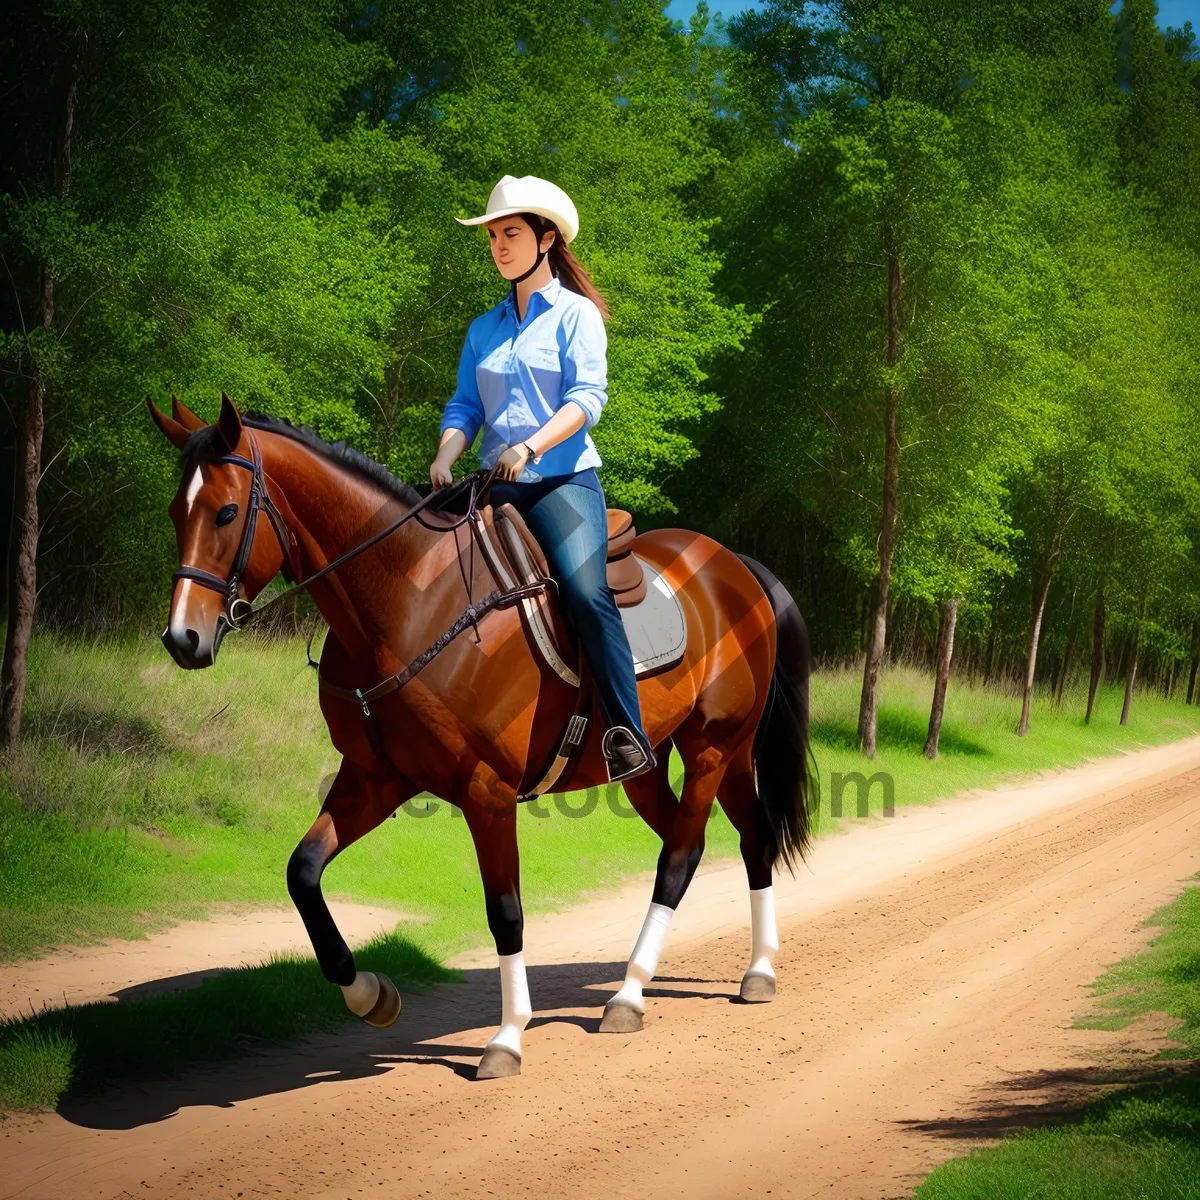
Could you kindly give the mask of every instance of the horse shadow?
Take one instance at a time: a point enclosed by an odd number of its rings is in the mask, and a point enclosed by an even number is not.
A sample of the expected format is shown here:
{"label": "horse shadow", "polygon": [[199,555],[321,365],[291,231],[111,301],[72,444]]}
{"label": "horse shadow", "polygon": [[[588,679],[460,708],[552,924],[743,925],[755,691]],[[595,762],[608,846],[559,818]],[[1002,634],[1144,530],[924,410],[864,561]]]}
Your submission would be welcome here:
{"label": "horse shadow", "polygon": [[[403,1063],[439,1068],[471,1080],[485,1044],[461,1040],[468,1031],[493,1028],[498,1021],[500,997],[498,968],[464,970],[462,982],[443,984],[425,993],[404,993],[401,1016],[394,1026],[380,1031],[358,1023],[339,1031],[280,1046],[255,1050],[241,1059],[190,1068],[175,1078],[136,1081],[99,1094],[60,1103],[58,1115],[78,1127],[108,1130],[127,1130],[165,1120],[187,1107],[206,1106],[229,1108],[240,1102],[314,1086],[378,1076]],[[539,965],[528,967],[530,991],[537,1007],[529,1028],[555,1024],[574,1025],[590,1034],[598,1032],[604,1004],[624,977],[625,961]],[[739,1000],[736,981],[665,977],[645,989],[647,997]],[[202,971],[147,982],[116,993],[120,1002],[194,986],[214,972]]]}

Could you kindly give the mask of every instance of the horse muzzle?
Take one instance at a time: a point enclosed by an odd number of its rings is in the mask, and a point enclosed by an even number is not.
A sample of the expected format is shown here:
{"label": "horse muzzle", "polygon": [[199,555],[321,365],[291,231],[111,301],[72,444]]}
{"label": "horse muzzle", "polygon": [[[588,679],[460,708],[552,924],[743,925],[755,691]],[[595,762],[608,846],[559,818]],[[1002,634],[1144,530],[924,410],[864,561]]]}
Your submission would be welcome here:
{"label": "horse muzzle", "polygon": [[161,639],[164,646],[177,665],[184,669],[197,669],[213,665],[215,661],[215,639],[204,639],[196,629],[188,627],[169,627],[162,634]]}
{"label": "horse muzzle", "polygon": [[161,641],[176,664],[186,670],[200,669],[214,665],[221,642],[231,626],[223,614],[217,618],[215,629],[209,633],[195,628],[186,622],[171,622],[161,636]]}

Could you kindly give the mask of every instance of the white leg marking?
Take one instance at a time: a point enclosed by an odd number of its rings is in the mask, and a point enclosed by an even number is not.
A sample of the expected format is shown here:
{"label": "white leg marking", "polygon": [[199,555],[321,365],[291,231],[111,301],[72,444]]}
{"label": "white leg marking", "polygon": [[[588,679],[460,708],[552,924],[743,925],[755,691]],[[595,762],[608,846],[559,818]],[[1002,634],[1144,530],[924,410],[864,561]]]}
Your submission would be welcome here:
{"label": "white leg marking", "polygon": [[358,1016],[362,1017],[371,1011],[378,999],[380,991],[380,985],[377,977],[372,971],[358,971],[351,985],[342,985],[343,994],[348,1008]]}
{"label": "white leg marking", "polygon": [[633,952],[627,966],[627,973],[623,985],[610,1002],[625,1005],[640,1013],[644,1013],[643,987],[653,978],[668,927],[675,911],[667,906],[652,902]]}
{"label": "white leg marking", "polygon": [[186,495],[186,504],[187,502],[186,515],[190,516],[190,512],[196,496],[203,483],[201,468],[197,466],[189,483]]}
{"label": "white leg marking", "polygon": [[520,1059],[521,1053],[521,1035],[532,1016],[532,1011],[523,952],[499,956],[502,999],[501,1027],[488,1045],[496,1045],[508,1050]]}
{"label": "white leg marking", "polygon": [[774,979],[773,959],[779,947],[772,885],[762,889],[750,891],[752,923],[752,962],[747,974]]}

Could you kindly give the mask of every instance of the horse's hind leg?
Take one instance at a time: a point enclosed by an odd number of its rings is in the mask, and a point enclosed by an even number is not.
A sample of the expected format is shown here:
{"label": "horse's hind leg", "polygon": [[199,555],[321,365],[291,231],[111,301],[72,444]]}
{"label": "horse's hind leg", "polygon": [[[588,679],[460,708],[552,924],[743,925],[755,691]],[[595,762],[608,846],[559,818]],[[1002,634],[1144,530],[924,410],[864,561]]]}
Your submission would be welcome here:
{"label": "horse's hind leg", "polygon": [[743,1000],[751,1002],[770,1001],[775,995],[774,958],[779,948],[772,882],[776,843],[759,799],[754,778],[751,753],[748,749],[730,764],[718,792],[720,803],[740,836],[740,847],[750,886],[752,937],[751,962],[741,982],[740,994]]}
{"label": "horse's hind leg", "polygon": [[321,971],[330,982],[340,985],[348,1007],[370,1025],[383,1028],[395,1022],[401,1007],[399,992],[385,975],[356,971],[353,956],[337,928],[321,893],[320,883],[323,870],[338,853],[378,825],[419,790],[402,780],[379,782],[364,776],[354,764],[345,759],[317,818],[291,856],[287,869],[288,890],[306,926]]}
{"label": "horse's hind leg", "polygon": [[663,838],[652,901],[628,964],[624,983],[607,1005],[599,1029],[603,1032],[635,1032],[643,1028],[644,1002],[643,990],[655,973],[668,926],[691,881],[703,853],[704,831],[725,763],[717,750],[709,748],[686,766],[683,795],[676,801],[666,780],[665,761],[659,771],[628,782],[626,790],[633,804]]}
{"label": "horse's hind leg", "polygon": [[462,807],[476,850],[484,889],[487,920],[495,942],[499,961],[502,1011],[500,1028],[485,1048],[476,1073],[476,1079],[489,1079],[519,1074],[521,1064],[521,1036],[532,1015],[532,1010],[523,955],[523,919],[519,883],[519,857],[516,830],[517,817],[514,805],[496,813],[476,804],[464,803]]}

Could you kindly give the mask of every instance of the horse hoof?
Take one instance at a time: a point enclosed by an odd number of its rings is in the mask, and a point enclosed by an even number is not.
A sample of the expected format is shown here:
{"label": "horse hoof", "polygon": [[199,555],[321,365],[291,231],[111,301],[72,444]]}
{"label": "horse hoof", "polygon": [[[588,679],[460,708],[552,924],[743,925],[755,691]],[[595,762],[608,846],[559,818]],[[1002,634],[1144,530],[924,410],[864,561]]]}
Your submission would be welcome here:
{"label": "horse hoof", "polygon": [[644,1027],[643,1022],[643,1015],[628,1005],[609,1002],[605,1007],[604,1013],[599,1028],[599,1032],[608,1033],[630,1033],[642,1031]]}
{"label": "horse hoof", "polygon": [[520,1075],[521,1061],[520,1057],[504,1047],[489,1044],[485,1049],[474,1077],[478,1080],[501,1078]]}
{"label": "horse hoof", "polygon": [[387,976],[377,972],[379,987],[379,994],[375,1004],[369,1012],[361,1018],[364,1022],[375,1028],[385,1028],[396,1022],[401,1010],[401,997],[396,987]]}
{"label": "horse hoof", "polygon": [[775,979],[757,974],[747,974],[742,981],[740,989],[740,996],[743,1001],[753,1003],[769,1002],[774,998],[776,990]]}

